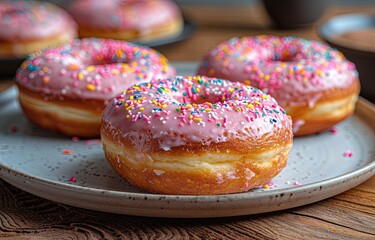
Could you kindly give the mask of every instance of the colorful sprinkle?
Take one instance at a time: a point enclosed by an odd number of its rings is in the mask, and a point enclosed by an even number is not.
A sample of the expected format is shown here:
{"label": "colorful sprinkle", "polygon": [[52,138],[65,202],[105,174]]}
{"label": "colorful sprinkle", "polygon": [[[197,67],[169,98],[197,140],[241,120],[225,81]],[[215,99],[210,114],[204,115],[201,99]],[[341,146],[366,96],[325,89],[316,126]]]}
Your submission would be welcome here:
{"label": "colorful sprinkle", "polygon": [[17,132],[18,132],[18,127],[16,126],[12,126],[10,129],[10,131],[14,133]]}
{"label": "colorful sprinkle", "polygon": [[335,127],[332,127],[330,130],[331,134],[333,135],[337,135],[338,131],[339,130]]}
{"label": "colorful sprinkle", "polygon": [[91,140],[86,140],[85,143],[87,145],[91,145],[100,144],[101,142],[101,140],[99,139],[89,139]]}
{"label": "colorful sprinkle", "polygon": [[74,136],[72,138],[73,143],[74,142],[79,142],[80,139],[78,138],[80,137]]}
{"label": "colorful sprinkle", "polygon": [[301,186],[303,184],[298,181],[295,181],[294,184],[296,186]]}
{"label": "colorful sprinkle", "polygon": [[70,177],[69,180],[70,182],[75,183],[77,182],[77,179],[74,177]]}
{"label": "colorful sprinkle", "polygon": [[93,91],[95,91],[96,87],[92,84],[89,84],[86,86],[88,90]]}
{"label": "colorful sprinkle", "polygon": [[344,157],[352,157],[353,155],[353,154],[350,150],[346,150],[344,153]]}
{"label": "colorful sprinkle", "polygon": [[68,155],[72,154],[72,151],[70,149],[66,149],[62,152],[66,155]]}

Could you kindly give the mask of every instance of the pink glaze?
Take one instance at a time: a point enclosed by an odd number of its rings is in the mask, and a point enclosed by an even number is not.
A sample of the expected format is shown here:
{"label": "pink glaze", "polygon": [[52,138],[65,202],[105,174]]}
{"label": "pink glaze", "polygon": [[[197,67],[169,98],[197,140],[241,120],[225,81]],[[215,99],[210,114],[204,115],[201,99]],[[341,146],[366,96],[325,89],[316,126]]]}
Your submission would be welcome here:
{"label": "pink glaze", "polygon": [[49,37],[59,34],[66,34],[70,33],[70,35],[75,36],[77,35],[76,25],[71,16],[66,13],[63,9],[49,3],[43,2],[8,0],[4,1],[0,1],[0,41],[5,41],[16,42],[26,40],[32,40]]}
{"label": "pink glaze", "polygon": [[351,85],[358,80],[358,74],[355,68],[354,64],[345,59],[341,53],[318,41],[311,41],[296,37],[256,36],[233,38],[220,44],[211,50],[204,59],[198,71],[199,74],[227,79],[234,81],[240,81],[258,88],[267,93],[272,95],[282,107],[293,106],[309,106],[311,109],[322,96],[322,91],[332,89],[342,89]]}
{"label": "pink glaze", "polygon": [[144,144],[152,139],[157,139],[161,149],[167,151],[174,147],[184,145],[190,142],[199,142],[207,146],[212,142],[225,142],[229,139],[239,139],[247,141],[255,146],[258,140],[266,135],[271,136],[275,132],[291,132],[292,124],[290,118],[274,99],[255,88],[236,82],[236,83],[220,79],[199,76],[195,77],[178,77],[136,85],[124,90],[123,94],[114,99],[112,103],[108,105],[103,114],[103,122],[110,126],[110,131],[132,139],[135,148],[141,151],[148,151],[148,145]]}
{"label": "pink glaze", "polygon": [[156,51],[147,47],[138,45],[123,41],[106,39],[87,38],[80,40],[76,39],[67,44],[54,48],[50,48],[36,53],[23,63],[16,73],[16,82],[23,87],[32,91],[37,92],[44,96],[46,100],[53,99],[57,99],[61,100],[65,98],[74,99],[85,99],[102,100],[106,103],[110,101],[124,89],[134,84],[158,78],[164,78],[174,75],[174,68],[168,65],[168,60]]}
{"label": "pink glaze", "polygon": [[92,29],[99,29],[102,31],[106,31],[136,29],[142,32],[151,30],[155,27],[157,27],[175,19],[181,15],[179,8],[175,3],[169,0],[105,0],[83,0],[79,1],[75,1],[69,9],[71,13],[81,27]]}

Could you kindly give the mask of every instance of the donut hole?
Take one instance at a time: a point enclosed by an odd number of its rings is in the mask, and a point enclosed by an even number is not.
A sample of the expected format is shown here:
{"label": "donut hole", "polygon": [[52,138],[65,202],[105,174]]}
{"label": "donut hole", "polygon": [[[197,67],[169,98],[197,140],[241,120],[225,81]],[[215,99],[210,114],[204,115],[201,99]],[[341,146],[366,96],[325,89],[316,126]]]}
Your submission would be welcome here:
{"label": "donut hole", "polygon": [[[203,81],[205,77],[197,76],[194,83],[190,82],[190,80],[184,79],[182,80],[188,81],[188,84],[182,84],[178,81],[174,82],[172,86],[165,85],[165,81],[161,80],[158,85],[153,85],[154,89],[157,89],[156,95],[160,95],[160,99],[165,100],[179,106],[190,108],[192,104],[198,112],[201,111],[209,112],[222,106],[228,107],[233,103],[228,103],[231,102],[241,100],[245,100],[249,97],[245,96],[250,89],[245,89],[244,86],[232,83],[228,84],[223,84],[224,79],[214,78],[205,82]],[[181,79],[178,80],[182,82]]]}
{"label": "donut hole", "polygon": [[[210,92],[205,92],[204,94],[200,93],[194,94],[189,95],[188,91],[185,91],[181,94],[180,92],[176,93],[170,93],[169,95],[174,101],[178,103],[191,104],[200,104],[209,103],[213,104],[218,103],[222,103],[229,99],[223,99],[223,95],[222,92],[214,92],[216,93]],[[200,92],[204,91],[204,89],[201,89]],[[230,95],[226,97],[231,97]]]}
{"label": "donut hole", "polygon": [[209,103],[213,104],[220,103],[225,103],[223,102],[227,101],[222,99],[222,95],[211,94],[207,96],[205,96],[201,95],[196,97],[186,97],[188,98],[181,97],[179,102],[190,104],[197,104],[197,105]]}
{"label": "donut hole", "polygon": [[111,45],[109,45],[105,48],[100,48],[99,50],[95,50],[89,53],[88,54],[89,58],[86,64],[96,66],[106,66],[122,64],[126,64],[131,65],[134,69],[138,64],[142,64],[142,60],[139,60],[139,56],[142,56],[142,49],[137,48],[130,44],[127,46],[121,46],[122,42],[111,42]]}
{"label": "donut hole", "polygon": [[297,54],[291,55],[283,56],[279,58],[274,59],[276,58],[274,56],[273,58],[268,60],[268,61],[272,62],[276,61],[274,60],[281,62],[285,62],[287,63],[295,61],[297,58],[296,56],[298,55]]}
{"label": "donut hole", "polygon": [[110,53],[105,53],[107,54],[94,58],[89,64],[89,65],[98,66],[107,66],[116,65],[116,67],[119,63],[122,64],[126,64],[131,65],[131,64],[136,61],[129,60],[129,58],[128,57],[124,57],[118,58],[119,57],[114,57],[114,55]]}
{"label": "donut hole", "polygon": [[301,44],[294,42],[289,42],[287,41],[280,44],[275,45],[269,49],[265,49],[266,52],[267,50],[267,54],[260,52],[258,57],[265,56],[265,60],[269,62],[283,62],[288,63],[302,60],[303,59],[308,59],[309,57]]}
{"label": "donut hole", "polygon": [[283,62],[288,63],[298,61],[307,57],[305,56],[297,47],[293,50],[286,48],[274,49],[273,53],[271,53],[268,57],[267,61],[270,62],[275,62],[275,61],[279,62]]}

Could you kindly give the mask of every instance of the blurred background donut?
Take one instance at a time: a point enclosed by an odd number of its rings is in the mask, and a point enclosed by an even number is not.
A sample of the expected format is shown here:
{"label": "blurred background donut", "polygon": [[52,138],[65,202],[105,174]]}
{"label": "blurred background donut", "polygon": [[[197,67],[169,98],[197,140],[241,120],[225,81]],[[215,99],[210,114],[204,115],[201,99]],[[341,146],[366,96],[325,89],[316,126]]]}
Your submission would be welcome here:
{"label": "blurred background donut", "polygon": [[77,22],[79,26],[79,33],[80,37],[95,37],[119,39],[139,42],[152,41],[169,37],[173,37],[178,35],[182,32],[183,26],[183,20],[181,12],[177,4],[172,1],[168,0],[113,0],[104,1],[100,0],[82,0],[72,2],[68,8],[69,11]]}
{"label": "blurred background donut", "polygon": [[8,0],[0,2],[0,29],[3,29],[0,32],[0,58],[23,58],[32,52],[47,47],[64,43],[76,37],[77,37],[77,27],[74,21],[66,11],[59,7],[50,3],[33,1],[13,1]]}

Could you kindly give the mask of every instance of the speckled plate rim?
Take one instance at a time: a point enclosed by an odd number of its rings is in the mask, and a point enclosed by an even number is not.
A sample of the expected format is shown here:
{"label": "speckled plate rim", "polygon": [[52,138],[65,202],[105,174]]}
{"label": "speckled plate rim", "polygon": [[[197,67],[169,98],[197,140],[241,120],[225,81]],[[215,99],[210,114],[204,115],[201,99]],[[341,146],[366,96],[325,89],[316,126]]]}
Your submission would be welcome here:
{"label": "speckled plate rim", "polygon": [[[304,185],[281,189],[273,189],[268,191],[240,193],[236,194],[204,196],[182,195],[166,195],[147,193],[134,193],[100,189],[78,186],[54,181],[42,178],[23,172],[0,163],[0,177],[9,183],[23,190],[43,198],[60,203],[82,208],[99,211],[122,214],[153,217],[197,218],[214,217],[223,217],[256,214],[286,209],[308,204],[334,196],[358,185],[368,179],[375,174],[375,154],[369,163],[350,172],[331,178]],[[355,114],[369,123],[375,121],[375,106],[360,97]]]}
{"label": "speckled plate rim", "polygon": [[[144,198],[145,196],[151,199],[153,198],[158,199],[162,196],[169,200],[176,199],[185,199],[189,200],[192,198],[210,202],[214,199],[219,198],[226,198],[226,199],[242,197],[247,198],[253,198],[264,197],[272,195],[277,195],[282,193],[286,194],[299,191],[306,191],[315,190],[315,188],[320,188],[327,187],[330,185],[334,185],[341,182],[347,182],[354,178],[359,177],[364,181],[371,177],[371,173],[375,174],[375,158],[373,161],[351,172],[334,177],[312,183],[299,186],[294,186],[289,188],[277,189],[255,193],[253,192],[218,195],[168,195],[149,193],[138,193],[126,192],[111,190],[106,190],[75,185],[50,180],[38,177],[18,170],[5,165],[0,162],[0,170],[4,175],[0,176],[1,177],[11,174],[25,178],[25,180],[32,180],[41,184],[44,184],[49,186],[60,187],[64,189],[80,192],[84,192],[96,194],[110,194],[119,197],[128,196],[139,198]],[[4,181],[9,178],[4,177]],[[361,181],[357,184],[363,183]],[[246,195],[252,195],[250,196],[244,196]],[[7,171],[7,173],[3,173]]]}
{"label": "speckled plate rim", "polygon": [[[46,199],[71,206],[111,213],[124,214],[137,216],[158,217],[193,218],[224,217],[246,215],[271,212],[301,206],[316,202],[331,197],[348,190],[358,185],[373,176],[375,172],[375,160],[366,165],[351,172],[332,178],[305,185],[292,187],[285,189],[274,190],[252,193],[254,192],[223,195],[204,196],[186,195],[166,195],[147,193],[135,193],[91,188],[61,183],[37,177],[16,170],[0,164],[0,171],[2,179],[9,183],[27,192]],[[278,203],[265,206],[261,201],[265,199],[271,200],[274,199]],[[113,207],[104,206],[100,204],[108,201]],[[99,196],[102,201],[94,200]],[[52,188],[47,191],[43,188]]]}

